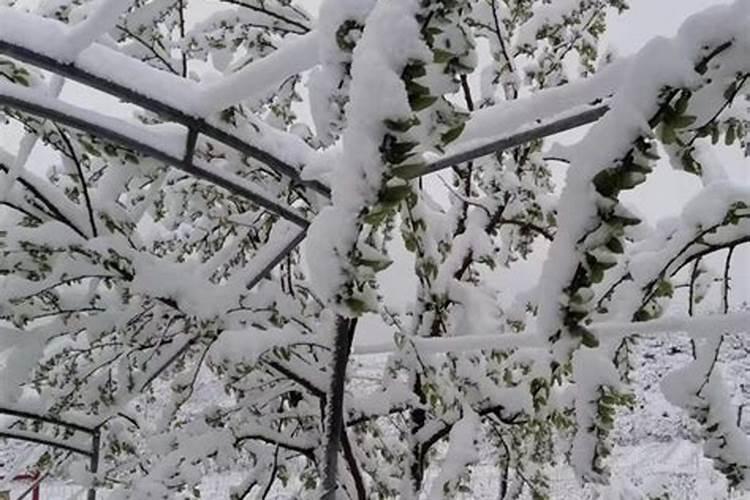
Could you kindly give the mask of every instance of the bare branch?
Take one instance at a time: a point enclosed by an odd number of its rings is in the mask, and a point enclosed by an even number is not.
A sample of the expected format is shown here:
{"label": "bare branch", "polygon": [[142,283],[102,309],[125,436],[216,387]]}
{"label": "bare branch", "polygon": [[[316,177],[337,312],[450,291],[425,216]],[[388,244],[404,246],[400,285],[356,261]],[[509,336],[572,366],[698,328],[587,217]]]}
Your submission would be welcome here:
{"label": "bare branch", "polygon": [[0,407],[0,414],[6,415],[19,418],[35,420],[41,422],[47,423],[58,426],[63,427],[76,431],[88,434],[92,434],[96,431],[92,428],[75,423],[66,421],[57,417],[56,417],[34,413],[14,408],[4,407]]}
{"label": "bare branch", "polygon": [[29,442],[48,446],[78,454],[88,456],[92,456],[92,450],[69,444],[37,434],[21,431],[7,429],[0,431],[0,438],[4,438]]}

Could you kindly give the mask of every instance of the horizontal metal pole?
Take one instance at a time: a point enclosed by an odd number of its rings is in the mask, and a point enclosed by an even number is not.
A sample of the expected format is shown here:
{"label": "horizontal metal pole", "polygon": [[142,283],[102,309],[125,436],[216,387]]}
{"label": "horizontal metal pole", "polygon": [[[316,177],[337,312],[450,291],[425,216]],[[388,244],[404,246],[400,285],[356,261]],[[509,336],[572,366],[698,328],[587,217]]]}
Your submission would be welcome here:
{"label": "horizontal metal pole", "polygon": [[412,173],[408,178],[417,178],[485,156],[518,146],[526,143],[580,127],[594,122],[598,120],[609,111],[609,106],[605,104],[538,126],[481,145],[463,152],[457,153],[430,163]]}
{"label": "horizontal metal pole", "polygon": [[306,181],[301,179],[298,169],[268,152],[249,144],[243,140],[181,110],[115,82],[93,74],[78,67],[74,64],[64,63],[45,55],[24,47],[0,40],[0,53],[75,81],[141,107],[163,117],[197,131],[206,136],[223,143],[265,164],[272,170],[291,179],[294,183],[311,189],[326,197],[330,197],[330,189],[318,181]]}
{"label": "horizontal metal pole", "polygon": [[195,120],[192,126],[203,135],[231,147],[245,155],[253,158],[267,165],[273,170],[284,175],[292,179],[293,184],[308,188],[327,198],[331,198],[331,189],[319,181],[312,181],[302,180],[296,169],[294,169],[294,176],[286,170],[278,168],[280,160],[268,153],[252,146],[241,139],[220,129],[209,124],[202,120]]}
{"label": "horizontal metal pole", "polygon": [[268,262],[261,271],[251,278],[247,285],[248,289],[252,289],[265,277],[305,239],[307,234],[306,229],[302,229],[283,247],[281,251]]}
{"label": "horizontal metal pole", "polygon": [[[6,95],[0,95],[0,104],[69,126],[75,129],[90,133],[147,155],[171,165],[198,178],[208,181],[231,192],[244,197],[262,207],[302,227],[307,227],[310,223],[302,216],[288,207],[265,197],[261,194],[247,187],[237,184],[226,177],[211,171],[197,167],[194,163],[185,159],[179,159],[142,142],[100,125],[91,123],[79,117],[71,116],[57,110],[46,107],[37,103]],[[238,180],[245,181],[239,177]]]}

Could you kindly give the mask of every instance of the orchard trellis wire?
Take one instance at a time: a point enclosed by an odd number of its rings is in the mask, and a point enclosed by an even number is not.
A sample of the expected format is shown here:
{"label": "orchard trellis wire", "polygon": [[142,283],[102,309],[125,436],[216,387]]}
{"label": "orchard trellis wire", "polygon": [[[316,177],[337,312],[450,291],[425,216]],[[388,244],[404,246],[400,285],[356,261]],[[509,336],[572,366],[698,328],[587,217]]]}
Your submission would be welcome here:
{"label": "orchard trellis wire", "polygon": [[[218,171],[197,164],[195,154],[200,137],[212,140],[264,165],[282,178],[287,179],[291,189],[307,192],[330,199],[331,189],[321,182],[303,179],[297,166],[194,113],[176,106],[167,96],[149,95],[116,75],[99,74],[90,68],[76,63],[76,55],[67,59],[56,57],[56,47],[65,45],[65,32],[37,33],[39,41],[30,49],[0,31],[0,54],[72,81],[138,107],[184,129],[184,154],[178,155],[159,144],[157,140],[147,140],[137,125],[93,112],[26,87],[4,83],[0,87],[0,106],[16,110],[93,135],[169,165],[190,175],[218,186],[259,206],[296,226],[295,230],[288,233],[282,245],[269,252],[259,252],[255,274],[248,279],[248,289],[252,289],[305,240],[310,220],[288,203],[277,199],[257,185],[239,176]],[[566,111],[549,116],[537,116],[532,121],[521,124],[511,133],[480,142],[426,164],[410,174],[409,178],[416,178],[513,147],[595,122],[609,110],[605,100],[600,99],[592,103],[582,102]],[[99,429],[104,422],[88,427],[68,422],[61,418],[10,408],[0,408],[0,414],[17,418],[16,422],[27,420],[45,423],[90,438],[90,446],[84,447],[29,431],[18,431],[6,426],[0,433],[0,437],[45,445],[88,457],[90,461],[90,472],[96,473],[99,463]],[[331,436],[340,435],[343,424],[343,378],[339,377],[328,396]],[[336,464],[340,443],[334,438],[326,451],[326,480],[335,482]],[[334,384],[346,365],[346,356],[351,348],[351,344],[336,346],[331,377]],[[146,386],[185,353],[183,348],[169,358],[147,381]],[[164,72],[133,59],[133,65],[146,76],[158,76]],[[354,320],[346,321],[341,317],[338,325],[345,330],[353,328]],[[251,64],[242,71],[252,76],[254,69]],[[96,491],[92,486],[88,494],[90,500],[95,499]],[[293,74],[300,73],[293,68],[286,71]]]}

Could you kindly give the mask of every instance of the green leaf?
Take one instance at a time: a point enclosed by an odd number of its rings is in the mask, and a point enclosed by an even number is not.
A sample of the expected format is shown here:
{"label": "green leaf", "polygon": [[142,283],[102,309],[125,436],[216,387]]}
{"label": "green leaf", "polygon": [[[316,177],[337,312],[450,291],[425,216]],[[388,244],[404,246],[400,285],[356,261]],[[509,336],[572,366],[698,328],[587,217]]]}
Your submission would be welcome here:
{"label": "green leaf", "polygon": [[670,120],[670,124],[673,128],[677,129],[681,129],[686,128],[692,125],[696,121],[697,117],[690,115],[682,115],[674,118]]}
{"label": "green leaf", "polygon": [[388,268],[394,261],[387,259],[380,260],[364,259],[359,259],[359,265],[371,268],[376,272],[380,272]]}
{"label": "green leaf", "polygon": [[604,269],[600,267],[592,267],[590,273],[590,279],[593,284],[599,283],[603,281],[604,275]]}
{"label": "green leaf", "polygon": [[635,217],[631,217],[622,215],[610,214],[603,218],[608,225],[615,227],[621,227],[636,225],[640,224],[641,220]]}
{"label": "green leaf", "polygon": [[414,233],[408,232],[402,232],[402,236],[404,243],[405,248],[410,252],[414,253],[417,248],[417,242],[416,237]]}
{"label": "green leaf", "polygon": [[101,153],[91,144],[85,141],[79,141],[79,142],[87,153],[95,157],[101,157]]}
{"label": "green leaf", "polygon": [[465,128],[465,124],[461,122],[461,124],[449,130],[441,135],[441,140],[444,145],[446,145],[452,142],[458,138],[461,134]]}
{"label": "green leaf", "polygon": [[658,285],[655,294],[656,297],[673,297],[673,287],[670,282],[666,280],[661,280]]}
{"label": "green leaf", "polygon": [[383,139],[380,150],[381,151],[384,162],[392,165],[396,165],[402,163],[411,156],[410,152],[419,144],[416,142],[403,142],[399,141],[393,136],[389,134],[386,134]]}
{"label": "green leaf", "polygon": [[591,331],[584,327],[580,325],[576,325],[569,330],[572,336],[580,338],[583,345],[590,348],[595,348],[599,346],[599,342],[597,338]]}
{"label": "green leaf", "polygon": [[344,305],[353,313],[358,316],[370,311],[369,307],[367,306],[366,302],[358,298],[353,297],[349,297],[344,300]]}
{"label": "green leaf", "polygon": [[441,49],[433,49],[433,62],[439,64],[443,64],[448,62],[456,56],[452,53]]}
{"label": "green leaf", "polygon": [[714,124],[711,129],[711,141],[713,145],[719,144],[718,143],[720,139],[720,132],[718,127]]}
{"label": "green leaf", "polygon": [[576,292],[570,299],[572,303],[577,304],[586,304],[590,302],[594,297],[593,291],[589,288],[582,288]]}
{"label": "green leaf", "polygon": [[725,89],[725,90],[723,94],[724,98],[728,101],[732,101],[734,98],[737,92],[737,88],[738,82],[734,81]]}
{"label": "green leaf", "polygon": [[621,254],[624,252],[624,248],[619,238],[613,237],[606,243],[606,248],[612,252],[617,254]]}
{"label": "green leaf", "polygon": [[677,142],[677,136],[675,130],[671,125],[664,121],[660,128],[660,137],[663,144],[668,145],[673,144]]}
{"label": "green leaf", "polygon": [[595,348],[599,346],[599,342],[597,338],[593,334],[587,330],[584,330],[585,332],[581,339],[584,346],[591,348]]}
{"label": "green leaf", "polygon": [[359,24],[356,20],[350,19],[346,19],[339,27],[336,32],[336,36],[337,44],[341,50],[352,52],[356,44],[349,35],[353,31],[359,31],[363,29],[363,26]]}
{"label": "green leaf", "polygon": [[425,96],[430,94],[429,88],[425,86],[412,81],[408,81],[405,85],[407,93],[410,97]]}
{"label": "green leaf", "polygon": [[687,110],[690,98],[691,98],[692,94],[691,92],[686,90],[687,91],[683,91],[675,104],[675,111],[680,115],[684,115]]}
{"label": "green leaf", "polygon": [[434,96],[426,95],[418,95],[413,97],[409,95],[409,102],[410,106],[413,111],[420,111],[425,109],[429,107],[436,102],[438,98]]}
{"label": "green leaf", "polygon": [[370,212],[363,218],[364,222],[374,227],[378,227],[385,221],[392,212],[393,211],[386,207],[381,207],[379,208],[370,210]]}
{"label": "green leaf", "polygon": [[430,259],[423,261],[422,269],[426,277],[433,279],[437,277],[438,270],[438,266]]}
{"label": "green leaf", "polygon": [[395,186],[386,187],[382,192],[379,199],[385,205],[396,205],[402,201],[411,194],[412,190],[409,185],[399,185]]}
{"label": "green leaf", "polygon": [[636,143],[636,147],[640,154],[650,160],[659,160],[660,158],[658,154],[649,144],[644,141],[639,141]]}
{"label": "green leaf", "polygon": [[413,163],[411,164],[405,164],[394,167],[391,171],[395,177],[398,177],[404,179],[412,179],[420,175],[425,167],[425,163]]}
{"label": "green leaf", "polygon": [[702,167],[698,161],[696,161],[692,155],[692,149],[687,149],[681,157],[681,161],[683,168],[686,172],[691,173],[697,175],[701,175]]}
{"label": "green leaf", "polygon": [[648,174],[652,172],[653,170],[652,166],[647,165],[643,165],[633,162],[628,165],[628,170],[644,174]]}
{"label": "green leaf", "polygon": [[27,77],[17,73],[13,75],[16,82],[17,83],[23,86],[28,87],[30,86],[30,82]]}
{"label": "green leaf", "polygon": [[419,118],[413,117],[406,119],[388,119],[384,120],[385,127],[390,130],[396,132],[403,133],[407,131],[414,126],[419,124]]}
{"label": "green leaf", "polygon": [[594,177],[592,181],[598,193],[605,197],[611,197],[617,194],[620,190],[618,183],[618,177],[616,171],[613,169],[605,169],[600,172]]}
{"label": "green leaf", "polygon": [[652,318],[650,313],[644,309],[640,309],[640,310],[636,312],[633,318],[635,322],[641,322],[651,320]]}
{"label": "green leaf", "polygon": [[402,72],[402,79],[406,81],[411,81],[417,78],[422,77],[426,75],[425,64],[421,61],[415,61],[405,66]]}
{"label": "green leaf", "polygon": [[619,187],[622,189],[631,189],[635,187],[645,181],[645,175],[639,172],[631,171],[633,172],[624,172],[618,177],[619,183]]}
{"label": "green leaf", "polygon": [[735,127],[734,125],[730,125],[727,130],[726,132],[725,139],[725,143],[728,147],[729,146],[733,144],[736,138],[736,132]]}

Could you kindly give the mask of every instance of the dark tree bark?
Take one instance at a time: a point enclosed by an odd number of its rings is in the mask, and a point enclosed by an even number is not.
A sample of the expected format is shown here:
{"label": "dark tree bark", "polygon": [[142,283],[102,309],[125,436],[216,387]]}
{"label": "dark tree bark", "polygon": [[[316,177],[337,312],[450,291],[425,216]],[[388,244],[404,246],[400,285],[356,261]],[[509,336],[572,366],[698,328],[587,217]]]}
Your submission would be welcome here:
{"label": "dark tree bark", "polygon": [[351,319],[338,316],[336,322],[336,330],[334,338],[332,369],[330,387],[328,395],[325,416],[325,455],[323,479],[323,500],[335,500],[338,480],[338,458],[344,421],[343,403],[345,387],[346,371],[357,322],[356,318]]}

